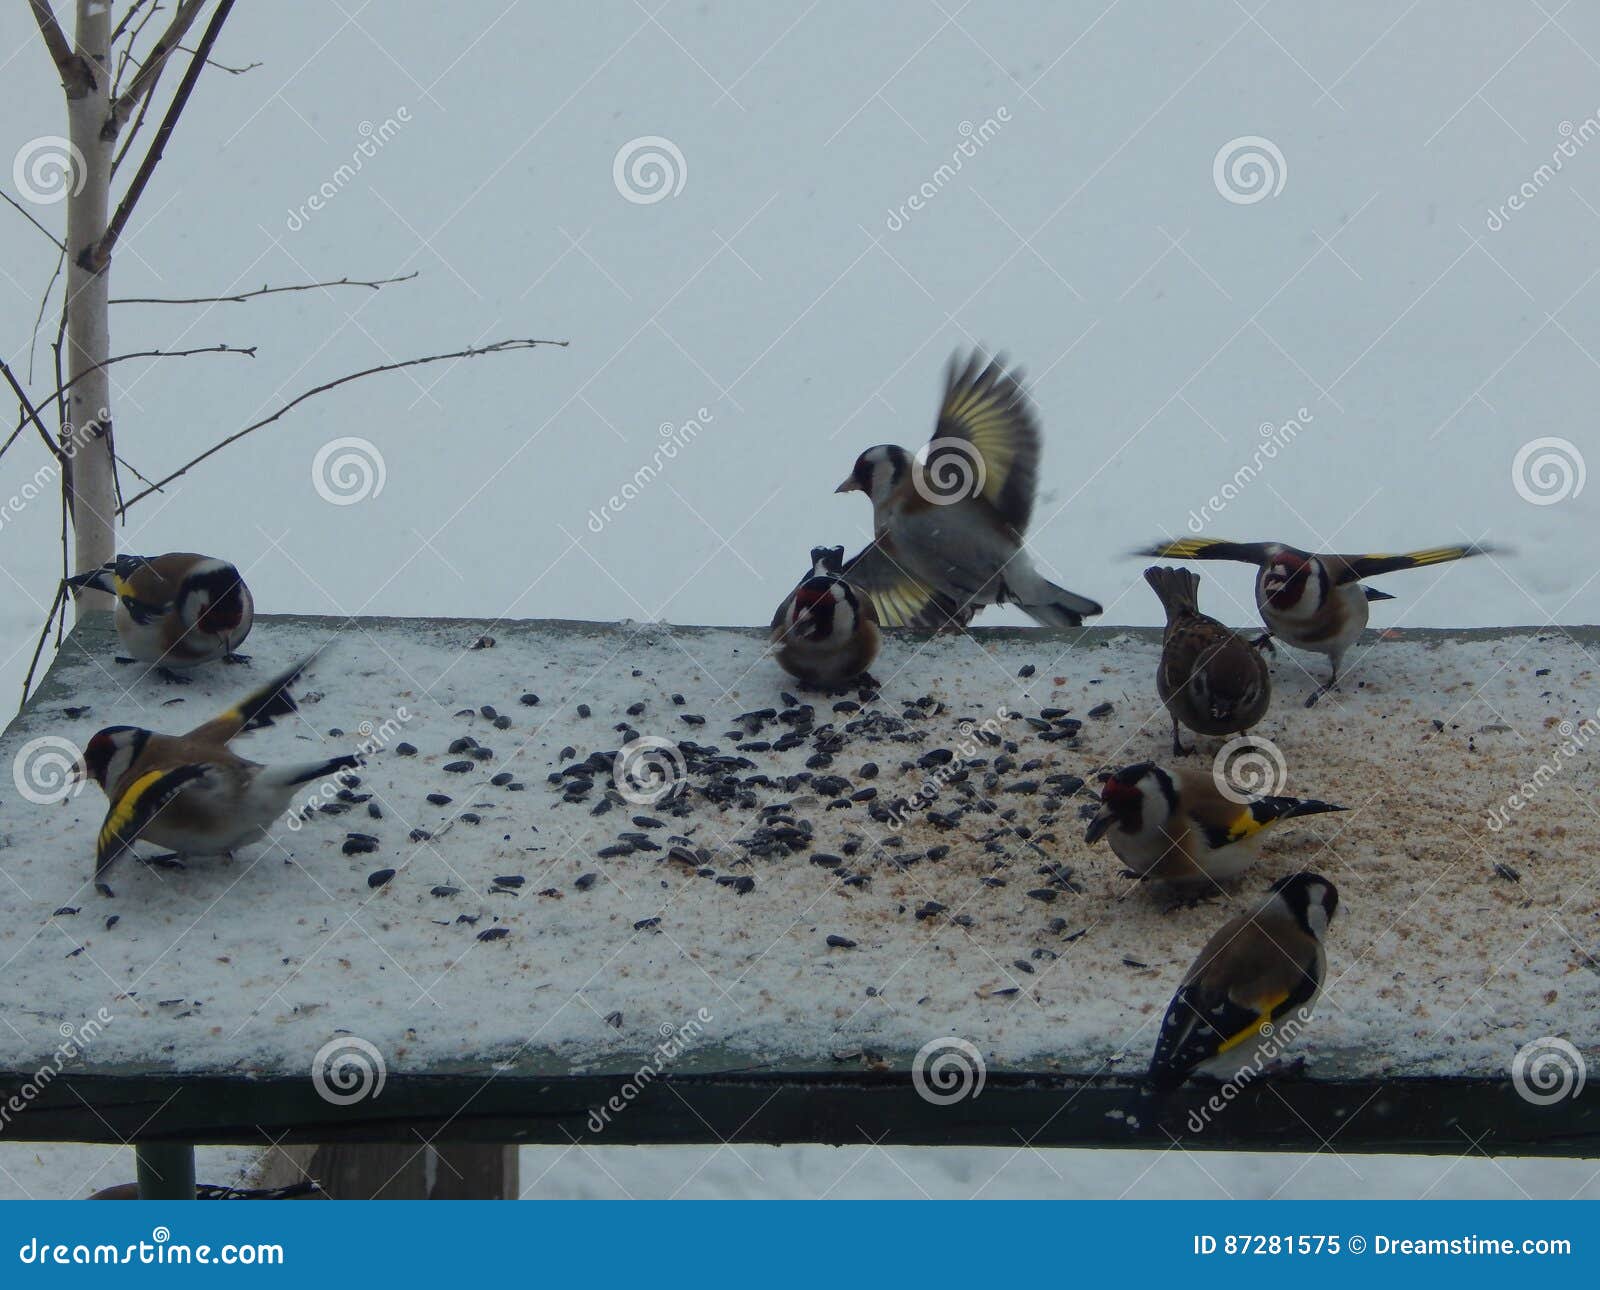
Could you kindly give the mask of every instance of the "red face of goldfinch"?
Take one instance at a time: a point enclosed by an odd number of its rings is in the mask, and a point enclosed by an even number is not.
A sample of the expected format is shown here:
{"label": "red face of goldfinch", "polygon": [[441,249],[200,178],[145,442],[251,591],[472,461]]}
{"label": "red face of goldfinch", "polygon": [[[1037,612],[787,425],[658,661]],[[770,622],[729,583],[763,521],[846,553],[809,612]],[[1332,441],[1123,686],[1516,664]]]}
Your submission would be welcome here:
{"label": "red face of goldfinch", "polygon": [[1291,552],[1282,552],[1263,568],[1261,575],[1261,589],[1264,597],[1275,609],[1288,610],[1299,604],[1305,594],[1312,569],[1310,558]]}

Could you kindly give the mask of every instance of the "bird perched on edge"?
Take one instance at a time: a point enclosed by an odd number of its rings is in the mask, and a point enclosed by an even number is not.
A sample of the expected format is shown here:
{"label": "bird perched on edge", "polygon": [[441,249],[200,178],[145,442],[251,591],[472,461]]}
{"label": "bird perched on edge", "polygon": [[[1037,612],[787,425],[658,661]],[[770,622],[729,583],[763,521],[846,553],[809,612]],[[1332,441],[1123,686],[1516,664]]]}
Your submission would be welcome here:
{"label": "bird perched on edge", "polygon": [[1168,559],[1221,559],[1251,563],[1258,567],[1254,593],[1267,633],[1255,643],[1270,647],[1273,636],[1298,649],[1329,655],[1333,666],[1329,681],[1306,700],[1311,707],[1326,691],[1336,685],[1343,656],[1368,623],[1370,601],[1394,599],[1389,594],[1361,585],[1362,579],[1404,569],[1418,568],[1494,552],[1500,548],[1474,544],[1436,547],[1400,554],[1317,555],[1279,543],[1241,543],[1212,539],[1185,539],[1144,548],[1135,554]]}
{"label": "bird perched on edge", "polygon": [[1195,1073],[1228,1082],[1247,1070],[1258,1074],[1308,1022],[1326,975],[1324,938],[1338,905],[1337,889],[1327,879],[1309,871],[1278,879],[1259,908],[1233,917],[1208,940],[1184,977],[1166,1011],[1149,1070],[1149,1085],[1159,1092],[1174,1089]]}
{"label": "bird perched on edge", "polygon": [[1183,748],[1179,733],[1180,723],[1199,734],[1220,736],[1241,733],[1261,721],[1270,703],[1270,675],[1258,649],[1217,620],[1199,612],[1197,602],[1199,576],[1192,571],[1152,565],[1143,575],[1161,601],[1167,618],[1157,676],[1158,693],[1172,721],[1172,751],[1176,756],[1193,750]]}
{"label": "bird perched on edge", "polygon": [[249,661],[235,652],[253,626],[253,599],[236,566],[219,559],[181,551],[150,558],[125,554],[97,569],[68,579],[69,587],[99,589],[116,597],[115,623],[119,638],[133,660],[157,665],[166,680],[186,681],[179,671],[218,659],[236,663]]}
{"label": "bird perched on edge", "polygon": [[1006,371],[1001,357],[987,362],[975,351],[963,367],[952,358],[935,431],[920,460],[898,445],[877,445],[862,452],[837,492],[863,491],[873,503],[876,556],[868,560],[872,546],[847,569],[853,585],[873,596],[885,625],[898,626],[905,621],[893,602],[896,591],[926,598],[929,591],[951,598],[960,614],[990,604],[1015,603],[1043,626],[1074,626],[1103,610],[1098,603],[1053,584],[1037,572],[1022,545],[1034,505],[1041,448],[1040,430],[1018,373]]}
{"label": "bird perched on edge", "polygon": [[227,745],[238,733],[270,725],[276,717],[297,712],[298,706],[288,688],[306,668],[309,659],[277,677],[224,712],[183,735],[169,736],[125,724],[97,731],[85,750],[82,771],[104,789],[110,804],[97,838],[96,878],[139,839],[169,848],[177,856],[226,855],[261,838],[289,806],[295,787],[360,764],[353,753],[285,766],[267,767],[238,757]]}
{"label": "bird perched on edge", "polygon": [[1277,796],[1227,795],[1212,772],[1185,769],[1172,771],[1145,761],[1124,767],[1106,777],[1101,788],[1101,806],[1087,828],[1085,840],[1090,846],[1106,836],[1115,855],[1139,878],[1164,882],[1190,891],[1230,880],[1251,865],[1268,830],[1282,820],[1347,809],[1324,801]]}
{"label": "bird perched on edge", "polygon": [[772,639],[779,663],[792,675],[809,684],[827,687],[837,686],[863,674],[877,656],[881,640],[872,600],[857,593],[842,576],[844,547],[819,547],[811,549],[812,569],[778,608],[772,621]]}

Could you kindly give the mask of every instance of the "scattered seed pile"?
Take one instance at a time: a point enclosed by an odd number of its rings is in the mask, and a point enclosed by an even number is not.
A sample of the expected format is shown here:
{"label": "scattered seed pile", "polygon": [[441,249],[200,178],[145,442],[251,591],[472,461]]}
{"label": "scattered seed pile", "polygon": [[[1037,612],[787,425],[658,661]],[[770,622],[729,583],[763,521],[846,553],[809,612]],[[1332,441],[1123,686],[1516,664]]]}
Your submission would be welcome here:
{"label": "scattered seed pile", "polygon": [[[1316,679],[1279,654],[1274,707],[1257,731],[1282,754],[1290,793],[1340,801],[1350,812],[1288,824],[1226,895],[1187,907],[1127,879],[1108,849],[1082,843],[1099,769],[1168,756],[1166,725],[1152,694],[1157,645],[1149,632],[1092,631],[1082,640],[1008,630],[930,641],[891,636],[867,686],[844,693],[803,692],[766,657],[759,632],[539,623],[479,627],[466,623],[263,619],[252,636],[254,668],[216,668],[177,688],[112,665],[103,628],[75,634],[30,709],[0,743],[6,765],[45,734],[83,745],[97,727],[121,721],[181,732],[333,636],[302,684],[302,717],[240,739],[241,754],[272,762],[363,749],[362,769],[308,790],[274,841],[232,859],[196,859],[180,870],[121,861],[98,892],[88,878],[103,799],[96,787],[47,806],[7,797],[0,826],[0,994],[12,1029],[0,1033],[0,1068],[31,1065],[102,1007],[113,1017],[80,1062],[300,1073],[329,1039],[346,1032],[376,1045],[393,1071],[492,1063],[633,1070],[665,1035],[696,1019],[697,1059],[810,1068],[903,1059],[931,1040],[955,1035],[979,1047],[991,1066],[1093,1071],[1143,1066],[1162,1010],[1194,953],[1219,923],[1286,871],[1315,867],[1338,883],[1343,900],[1329,943],[1331,984],[1305,1048],[1316,1070],[1502,1072],[1520,1042],[1552,1033],[1591,1048],[1600,997],[1600,834],[1594,813],[1596,657],[1568,635],[1424,635],[1374,644],[1341,691],[1304,710]],[[1488,820],[1526,780],[1537,791],[1495,827]],[[1189,764],[1205,766],[1221,742],[1204,740]]]}

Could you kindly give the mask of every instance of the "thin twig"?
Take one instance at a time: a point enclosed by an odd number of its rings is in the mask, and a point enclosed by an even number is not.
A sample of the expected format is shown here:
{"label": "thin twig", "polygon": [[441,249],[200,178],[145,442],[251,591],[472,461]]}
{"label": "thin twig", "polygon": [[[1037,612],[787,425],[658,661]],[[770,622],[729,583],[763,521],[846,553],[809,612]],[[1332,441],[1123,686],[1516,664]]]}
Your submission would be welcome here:
{"label": "thin twig", "polygon": [[130,23],[137,17],[146,4],[151,3],[151,0],[134,0],[134,2],[116,25],[111,34],[110,43],[114,43],[128,28]]}
{"label": "thin twig", "polygon": [[25,419],[9,437],[4,445],[0,447],[1,456],[21,431],[23,425],[30,421],[37,427],[41,437],[47,447],[59,462],[65,463],[65,455],[53,440],[28,395],[6,362],[0,358],[0,372],[12,388],[25,414]]}
{"label": "thin twig", "polygon": [[102,137],[108,139],[116,136],[142,98],[153,90],[170,56],[178,46],[203,7],[205,0],[181,0],[169,25],[159,38],[124,92],[113,101],[108,119],[102,129]]}
{"label": "thin twig", "polygon": [[39,309],[30,336],[28,363],[28,375],[31,383],[33,376],[33,370],[38,332],[54,286],[64,267],[65,251],[64,246],[59,253],[54,270],[42,295]]}
{"label": "thin twig", "polygon": [[566,347],[569,342],[531,339],[510,339],[479,347],[471,347],[448,353],[380,365],[349,374],[306,391],[282,406],[274,413],[249,425],[225,438],[162,479],[154,486],[134,496],[121,508],[122,512],[154,491],[178,478],[206,459],[254,431],[278,420],[299,404],[317,395],[367,376],[456,359],[461,359],[546,346]]}
{"label": "thin twig", "polygon": [[[160,6],[156,5],[143,16],[129,34],[126,44],[119,54],[110,93],[113,104],[121,92],[123,79],[130,62],[137,68],[142,66],[142,62],[133,58],[133,49],[148,25],[160,11]],[[138,13],[146,0],[137,0],[113,32],[108,42],[108,47],[115,47],[118,38],[128,22]],[[146,94],[153,93],[154,84]]]}
{"label": "thin twig", "polygon": [[[220,0],[150,146],[104,233],[92,247],[86,248],[79,258],[80,266],[99,273],[108,264],[117,242],[160,159],[213,47],[232,8],[234,0]],[[137,90],[142,73],[129,88],[130,94]]]}
{"label": "thin twig", "polygon": [[365,287],[377,291],[383,286],[410,281],[419,276],[420,270],[402,276],[372,280],[354,280],[347,277],[329,281],[285,286],[268,286],[232,295],[188,298],[163,298],[143,297],[110,299],[109,304],[151,304],[188,305],[245,302],[253,298],[279,293],[304,291],[342,286]]}
{"label": "thin twig", "polygon": [[[256,61],[240,67],[231,66],[220,62],[214,59],[207,59],[207,65],[231,75],[241,75],[265,65],[260,61]],[[180,45],[178,49],[182,52],[191,53],[195,52],[185,47]]]}
{"label": "thin twig", "polygon": [[39,637],[23,683],[22,698],[18,712],[26,705],[35,671],[51,627],[55,622],[64,597],[67,591],[67,584],[64,577],[58,584],[55,596]]}
{"label": "thin twig", "polygon": [[184,357],[213,353],[235,355],[255,358],[258,346],[231,346],[223,342],[215,345],[168,351],[156,350],[131,352],[114,356],[87,368],[53,393],[52,398],[63,395],[76,383],[91,373],[117,363],[131,359]]}
{"label": "thin twig", "polygon": [[51,233],[28,211],[7,193],[0,191],[0,196],[26,218],[31,224],[48,238],[60,249],[64,249],[64,244]]}

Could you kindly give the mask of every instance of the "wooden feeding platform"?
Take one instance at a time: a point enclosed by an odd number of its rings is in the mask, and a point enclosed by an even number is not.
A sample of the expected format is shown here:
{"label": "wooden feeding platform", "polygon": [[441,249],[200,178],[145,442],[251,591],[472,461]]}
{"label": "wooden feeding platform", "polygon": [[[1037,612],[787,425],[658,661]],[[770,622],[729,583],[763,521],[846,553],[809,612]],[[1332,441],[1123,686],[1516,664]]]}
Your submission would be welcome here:
{"label": "wooden feeding platform", "polygon": [[[77,627],[0,746],[17,783],[0,824],[0,1104],[11,1139],[136,1143],[153,1193],[193,1184],[183,1165],[193,1143],[885,1143],[1381,1152],[1600,1155],[1600,1096],[1532,1097],[1510,1077],[1515,1056],[1533,1041],[1561,1039],[1593,1066],[1600,1005],[1600,819],[1595,807],[1597,630],[1405,631],[1362,641],[1340,689],[1305,709],[1325,660],[1279,651],[1272,710],[1255,732],[1280,758],[1285,792],[1340,802],[1349,811],[1288,823],[1236,883],[1190,906],[1127,878],[1109,849],[1082,841],[1098,770],[1170,756],[1153,682],[1159,639],[1152,629],[978,630],[960,637],[888,636],[870,689],[805,693],[766,656],[764,631],[633,624],[262,617],[248,642],[253,666],[206,669],[180,687],[119,664],[108,618]],[[33,783],[27,757],[70,756],[100,727],[120,722],[180,733],[310,653],[299,716],[240,738],[236,750],[263,763],[365,752],[351,780],[308,786],[294,817],[257,848],[172,870],[121,860],[98,891],[91,875],[102,793]],[[1342,894],[1318,1016],[1295,1047],[1306,1069],[1248,1083],[1218,1111],[1215,1086],[1186,1085],[1158,1115],[1126,1115],[1171,992],[1211,931],[1285,872],[1321,871]],[[1190,764],[1208,765],[1221,741],[1202,741]]]}

